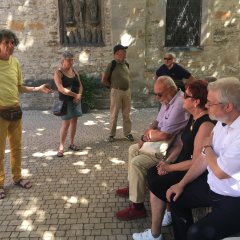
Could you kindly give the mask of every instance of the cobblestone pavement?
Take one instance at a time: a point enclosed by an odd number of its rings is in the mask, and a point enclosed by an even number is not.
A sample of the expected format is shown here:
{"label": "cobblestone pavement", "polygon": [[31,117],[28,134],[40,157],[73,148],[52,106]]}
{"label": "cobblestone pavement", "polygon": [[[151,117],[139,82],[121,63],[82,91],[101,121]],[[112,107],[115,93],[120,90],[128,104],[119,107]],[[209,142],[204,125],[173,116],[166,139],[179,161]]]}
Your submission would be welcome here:
{"label": "cobblestone pavement", "polygon": [[[59,131],[61,120],[46,111],[25,111],[23,121],[23,176],[32,181],[33,186],[29,191],[12,185],[9,166],[9,151],[7,146],[5,157],[5,166],[6,180],[5,184],[6,192],[6,198],[0,201],[0,239],[39,239],[50,240],[54,239],[65,240],[72,240],[76,239],[83,240],[123,240],[132,239],[132,233],[144,230],[150,226],[150,212],[147,194],[147,200],[148,218],[125,222],[115,219],[115,212],[128,206],[128,199],[120,198],[115,196],[116,188],[127,185],[127,162],[128,148],[131,143],[124,139],[121,128],[122,124],[119,120],[117,136],[117,142],[109,143],[103,140],[108,136],[109,118],[109,111],[94,111],[79,118],[76,139],[76,144],[82,148],[79,152],[66,151],[63,158],[55,157],[59,136]],[[132,109],[133,134],[137,141],[142,132],[155,117],[158,109]],[[66,146],[70,143],[67,139]]]}

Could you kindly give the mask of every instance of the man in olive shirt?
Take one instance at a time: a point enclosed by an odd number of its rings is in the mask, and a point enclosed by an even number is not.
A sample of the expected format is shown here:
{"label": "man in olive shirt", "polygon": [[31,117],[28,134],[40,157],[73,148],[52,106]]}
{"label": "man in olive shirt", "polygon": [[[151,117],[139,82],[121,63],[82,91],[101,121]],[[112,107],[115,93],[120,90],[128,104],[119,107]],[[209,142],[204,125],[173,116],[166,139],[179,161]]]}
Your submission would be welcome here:
{"label": "man in olive shirt", "polygon": [[[107,141],[112,142],[115,140],[116,130],[119,110],[122,109],[123,123],[123,132],[125,137],[130,141],[135,141],[131,133],[131,123],[130,116],[131,102],[130,79],[130,74],[128,65],[125,60],[126,56],[126,50],[128,47],[123,46],[119,44],[113,47],[114,57],[115,61],[109,63],[103,75],[101,82],[106,86],[111,88],[110,95],[110,116],[111,120],[110,127],[110,135],[107,139]],[[112,67],[114,63],[114,68]]]}

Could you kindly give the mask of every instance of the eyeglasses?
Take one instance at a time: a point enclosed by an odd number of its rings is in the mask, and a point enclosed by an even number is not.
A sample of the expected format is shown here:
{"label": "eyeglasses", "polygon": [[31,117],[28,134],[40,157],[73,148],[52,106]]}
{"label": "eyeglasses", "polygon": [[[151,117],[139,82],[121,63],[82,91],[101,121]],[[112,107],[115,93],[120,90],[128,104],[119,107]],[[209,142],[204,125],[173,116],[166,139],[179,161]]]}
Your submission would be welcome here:
{"label": "eyeglasses", "polygon": [[184,93],[184,99],[186,99],[190,98],[194,99],[194,97],[189,95],[185,92]]}
{"label": "eyeglasses", "polygon": [[169,61],[173,59],[171,58],[166,58],[165,56],[164,60]]}
{"label": "eyeglasses", "polygon": [[156,98],[157,95],[160,99],[163,95],[163,93],[153,93]]}
{"label": "eyeglasses", "polygon": [[207,100],[206,106],[210,107],[216,105],[220,105],[225,104],[220,102],[218,103],[212,103],[208,101]]}
{"label": "eyeglasses", "polygon": [[13,40],[6,40],[1,43],[4,43],[6,45],[13,44],[11,45],[15,46],[15,41]]}

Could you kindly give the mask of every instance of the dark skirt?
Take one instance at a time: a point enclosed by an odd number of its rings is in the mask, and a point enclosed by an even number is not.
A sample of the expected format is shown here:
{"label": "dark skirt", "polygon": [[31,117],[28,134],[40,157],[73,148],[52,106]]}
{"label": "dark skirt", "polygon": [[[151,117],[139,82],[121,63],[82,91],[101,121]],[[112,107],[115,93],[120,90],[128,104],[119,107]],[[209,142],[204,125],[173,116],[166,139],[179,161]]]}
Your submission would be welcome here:
{"label": "dark skirt", "polygon": [[166,195],[166,191],[173,185],[177,183],[183,178],[186,173],[186,171],[181,171],[171,172],[165,175],[158,175],[157,169],[156,166],[149,168],[147,175],[148,186],[150,191],[156,196],[162,200],[166,202],[167,202]]}

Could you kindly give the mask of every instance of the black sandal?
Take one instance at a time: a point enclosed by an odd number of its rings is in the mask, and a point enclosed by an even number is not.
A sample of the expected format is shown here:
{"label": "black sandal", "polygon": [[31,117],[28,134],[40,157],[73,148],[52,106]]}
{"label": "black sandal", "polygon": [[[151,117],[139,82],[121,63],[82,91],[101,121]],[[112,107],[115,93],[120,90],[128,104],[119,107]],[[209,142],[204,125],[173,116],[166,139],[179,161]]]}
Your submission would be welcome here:
{"label": "black sandal", "polygon": [[32,184],[30,183],[31,182],[25,179],[20,179],[18,182],[14,183],[15,185],[21,187],[25,189],[30,189],[32,186]]}
{"label": "black sandal", "polygon": [[6,195],[5,194],[4,188],[2,187],[0,187],[0,200],[5,198]]}
{"label": "black sandal", "polygon": [[64,156],[63,152],[64,153],[63,151],[58,151],[56,156],[59,157],[63,157]]}
{"label": "black sandal", "polygon": [[70,150],[75,151],[79,151],[80,149],[80,148],[73,144],[72,143],[69,147]]}

